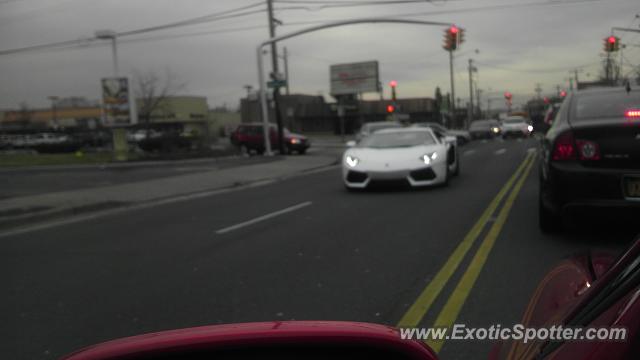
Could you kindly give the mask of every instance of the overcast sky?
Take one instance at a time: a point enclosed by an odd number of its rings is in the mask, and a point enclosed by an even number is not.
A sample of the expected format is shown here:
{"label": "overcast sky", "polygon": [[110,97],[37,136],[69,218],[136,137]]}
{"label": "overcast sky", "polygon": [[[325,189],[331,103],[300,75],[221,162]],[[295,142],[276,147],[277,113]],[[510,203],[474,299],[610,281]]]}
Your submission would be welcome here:
{"label": "overcast sky", "polygon": [[[466,29],[466,41],[456,55],[456,96],[468,98],[467,60],[472,56],[477,62],[479,83],[486,95],[497,97],[508,89],[520,100],[534,93],[535,84],[540,82],[544,93],[553,93],[557,84],[568,87],[569,69],[581,68],[580,78],[597,78],[603,38],[608,35],[612,26],[639,27],[640,0],[608,0],[577,3],[573,0],[454,0],[395,5],[382,5],[324,9],[313,6],[303,9],[281,9],[296,5],[276,1],[277,18],[284,23],[277,30],[280,35],[306,26],[293,22],[328,21],[360,17],[408,15],[412,18],[454,23]],[[224,104],[234,107],[245,93],[244,85],[256,85],[255,45],[268,37],[266,12],[246,16],[145,34],[120,38],[119,49],[120,69],[122,74],[153,71],[163,75],[167,70],[186,85],[181,93],[206,96],[211,107]],[[334,63],[380,60],[381,81],[397,80],[399,97],[432,97],[436,85],[449,92],[448,55],[441,47],[444,28],[412,25],[377,24],[345,27],[322,31],[286,41],[290,56],[290,84],[293,93],[327,94],[329,89],[329,66]],[[258,3],[258,0],[0,0],[0,50],[91,37],[96,29],[111,29],[120,32],[158,25]],[[48,96],[84,96],[91,99],[99,99],[99,79],[112,73],[110,46],[94,45],[0,56],[0,108],[16,108],[23,100],[31,107],[46,106]],[[640,34],[622,34],[622,42],[637,45],[628,47],[624,54],[627,64],[640,65]],[[193,35],[173,38],[177,34]]]}

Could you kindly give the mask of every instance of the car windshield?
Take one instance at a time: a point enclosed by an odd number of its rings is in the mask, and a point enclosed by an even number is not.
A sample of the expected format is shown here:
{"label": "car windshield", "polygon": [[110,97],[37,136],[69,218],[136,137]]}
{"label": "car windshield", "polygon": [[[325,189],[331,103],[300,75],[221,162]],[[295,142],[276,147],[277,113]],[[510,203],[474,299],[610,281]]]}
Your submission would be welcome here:
{"label": "car windshield", "polygon": [[424,145],[431,145],[437,143],[431,133],[425,131],[413,132],[404,131],[402,132],[380,133],[376,133],[368,137],[361,142],[360,147],[373,148],[395,148],[410,147]]}
{"label": "car windshield", "polygon": [[401,125],[396,123],[379,123],[375,124],[367,124],[363,127],[365,132],[373,133],[384,129],[397,128],[401,127]]}
{"label": "car windshield", "polygon": [[624,118],[629,110],[640,110],[640,91],[636,90],[629,93],[622,91],[611,92],[613,91],[578,94],[574,102],[572,121],[578,121],[598,119],[617,118]]}
{"label": "car windshield", "polygon": [[521,124],[526,122],[527,121],[523,118],[511,118],[503,121],[504,124]]}

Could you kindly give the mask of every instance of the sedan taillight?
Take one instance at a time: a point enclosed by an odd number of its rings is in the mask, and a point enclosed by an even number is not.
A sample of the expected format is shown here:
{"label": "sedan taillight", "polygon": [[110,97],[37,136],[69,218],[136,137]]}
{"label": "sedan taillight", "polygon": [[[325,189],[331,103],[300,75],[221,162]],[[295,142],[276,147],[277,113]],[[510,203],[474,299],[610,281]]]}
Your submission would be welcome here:
{"label": "sedan taillight", "polygon": [[557,161],[565,161],[578,160],[578,158],[583,161],[599,160],[601,156],[600,153],[600,149],[598,143],[588,140],[578,139],[574,139],[573,133],[571,131],[567,131],[558,136],[554,144],[554,147],[552,155],[552,160]]}
{"label": "sedan taillight", "polygon": [[577,160],[574,138],[571,131],[568,131],[558,136],[554,144],[552,155],[552,160],[557,161]]}

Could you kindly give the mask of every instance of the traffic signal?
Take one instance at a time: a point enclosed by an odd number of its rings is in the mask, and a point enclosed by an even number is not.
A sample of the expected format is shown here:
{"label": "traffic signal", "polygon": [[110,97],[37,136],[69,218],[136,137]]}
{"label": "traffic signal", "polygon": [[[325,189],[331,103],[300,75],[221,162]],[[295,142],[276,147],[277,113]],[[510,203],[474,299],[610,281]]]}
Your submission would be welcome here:
{"label": "traffic signal", "polygon": [[387,107],[387,113],[392,114],[395,112],[395,106],[391,104],[390,103]]}
{"label": "traffic signal", "polygon": [[512,99],[512,95],[511,93],[507,91],[507,92],[504,93],[504,95],[505,99],[510,100]]}
{"label": "traffic signal", "polygon": [[393,80],[389,82],[389,84],[391,88],[392,101],[395,103],[397,99],[396,90],[397,85],[397,81]]}
{"label": "traffic signal", "polygon": [[619,38],[614,36],[610,36],[604,39],[604,51],[607,52],[614,52],[619,50]]}
{"label": "traffic signal", "polygon": [[445,36],[444,41],[443,48],[448,51],[452,51],[456,50],[463,41],[464,43],[464,29],[458,27],[453,25],[445,30]]}
{"label": "traffic signal", "polygon": [[567,92],[565,90],[561,90],[560,93],[560,97],[564,98],[565,96],[566,98]]}

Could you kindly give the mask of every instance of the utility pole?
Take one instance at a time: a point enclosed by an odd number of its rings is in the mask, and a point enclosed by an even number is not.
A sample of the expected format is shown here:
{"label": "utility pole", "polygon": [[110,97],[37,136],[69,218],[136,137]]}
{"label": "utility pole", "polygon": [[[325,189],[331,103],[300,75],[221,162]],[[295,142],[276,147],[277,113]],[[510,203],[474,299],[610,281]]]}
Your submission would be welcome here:
{"label": "utility pole", "polygon": [[535,91],[536,93],[537,99],[540,99],[541,97],[542,90],[541,85],[540,83],[536,83]]}
{"label": "utility pole", "polygon": [[247,99],[248,99],[250,95],[252,90],[253,90],[253,86],[249,85],[245,85],[244,88],[247,92]]}
{"label": "utility pole", "polygon": [[478,113],[479,118],[482,118],[481,99],[480,101],[481,94],[483,91],[483,90],[478,88],[476,82],[476,101]]}
{"label": "utility pole", "polygon": [[[278,138],[278,147],[281,154],[285,153],[283,137],[283,133],[282,116],[281,116],[279,103],[280,89],[276,86],[273,91],[274,108],[276,117]],[[268,17],[270,37],[272,39],[276,36],[275,33],[276,20],[274,19],[273,6],[273,0],[267,0],[268,10]],[[277,80],[278,70],[278,64],[277,43],[273,42],[271,45],[272,69],[272,80]]]}
{"label": "utility pole", "polygon": [[283,53],[284,67],[285,77],[286,81],[285,92],[287,96],[290,95],[289,71],[288,64],[288,52],[287,47],[283,47]]}
{"label": "utility pole", "polygon": [[469,124],[472,122],[474,115],[473,117],[474,109],[474,104],[473,83],[473,70],[474,72],[473,63],[473,59],[470,58],[468,61],[469,83],[469,89],[470,99],[469,103],[470,107],[470,111],[468,112],[468,116],[467,123],[465,128],[468,128]]}
{"label": "utility pole", "polygon": [[455,98],[456,100],[455,93],[454,68],[453,50],[451,49],[447,52],[449,52],[450,77],[451,89],[451,97],[453,101],[451,102],[451,106],[452,118],[456,119],[455,118],[455,111],[456,109]]}
{"label": "utility pole", "polygon": [[574,69],[574,76],[576,87],[576,89],[579,89],[579,84],[578,73],[578,69]]}

